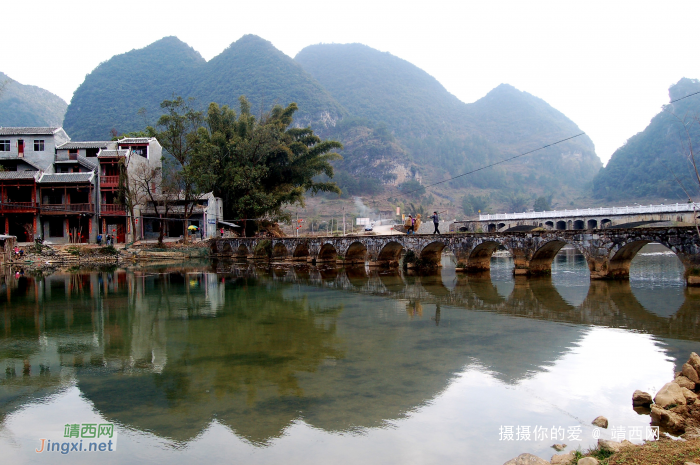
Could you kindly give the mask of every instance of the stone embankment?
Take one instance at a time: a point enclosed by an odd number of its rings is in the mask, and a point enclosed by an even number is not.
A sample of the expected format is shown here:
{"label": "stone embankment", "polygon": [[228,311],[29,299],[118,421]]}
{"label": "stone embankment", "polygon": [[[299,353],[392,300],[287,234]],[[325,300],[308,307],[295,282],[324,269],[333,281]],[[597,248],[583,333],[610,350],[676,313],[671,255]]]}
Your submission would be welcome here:
{"label": "stone embankment", "polygon": [[[650,414],[651,425],[660,427],[660,440],[638,445],[626,440],[621,442],[599,439],[596,447],[585,453],[577,451],[553,455],[550,462],[534,455],[526,453],[508,461],[503,465],[598,465],[631,463],[648,464],[700,465],[700,402],[698,398],[700,391],[700,356],[693,351],[679,373],[675,373],[674,379],[662,387],[652,399],[651,394],[638,390],[632,394],[632,407],[638,414]],[[591,423],[602,428],[607,428],[608,420],[604,417],[598,417]],[[567,446],[556,444],[552,447],[559,452]],[[678,439],[671,439],[663,433],[674,435]]]}
{"label": "stone embankment", "polygon": [[33,269],[84,266],[99,266],[122,265],[137,262],[155,262],[179,260],[188,260],[194,258],[205,258],[209,256],[209,247],[207,242],[199,242],[185,244],[178,242],[166,243],[163,248],[154,247],[154,244],[141,244],[137,242],[126,247],[122,243],[115,246],[99,246],[91,244],[52,245],[36,244],[20,247],[22,254],[13,256],[10,265]]}

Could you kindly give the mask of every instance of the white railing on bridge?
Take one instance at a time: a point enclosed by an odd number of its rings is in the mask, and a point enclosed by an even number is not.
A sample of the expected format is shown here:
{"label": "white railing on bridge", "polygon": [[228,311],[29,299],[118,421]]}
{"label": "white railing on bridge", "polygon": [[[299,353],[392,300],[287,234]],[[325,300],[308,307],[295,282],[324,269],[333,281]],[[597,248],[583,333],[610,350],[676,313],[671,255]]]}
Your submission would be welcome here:
{"label": "white railing on bridge", "polygon": [[700,205],[691,203],[677,203],[668,205],[663,204],[659,205],[642,205],[619,207],[609,207],[567,210],[558,210],[538,212],[509,213],[495,214],[479,214],[479,221],[504,220],[537,219],[553,218],[574,217],[608,216],[638,214],[660,213],[691,212],[695,210],[700,210]]}

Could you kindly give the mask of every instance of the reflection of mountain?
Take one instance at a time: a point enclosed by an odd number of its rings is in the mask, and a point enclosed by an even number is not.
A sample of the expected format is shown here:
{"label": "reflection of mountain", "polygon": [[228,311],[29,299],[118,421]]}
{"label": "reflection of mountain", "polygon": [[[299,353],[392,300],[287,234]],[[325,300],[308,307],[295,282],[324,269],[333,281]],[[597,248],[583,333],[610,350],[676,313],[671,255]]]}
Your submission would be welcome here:
{"label": "reflection of mountain", "polygon": [[[446,288],[440,276],[404,276],[394,273],[302,268],[261,273],[252,268],[220,273],[181,270],[74,274],[35,279],[8,280],[12,308],[0,323],[0,351],[5,365],[13,368],[0,388],[0,418],[27,401],[54,392],[66,383],[75,381],[83,394],[106,417],[126,425],[180,441],[192,440],[215,419],[250,441],[261,444],[279,436],[297,418],[329,432],[381,426],[433,400],[466,365],[478,364],[504,383],[516,383],[545,369],[578,342],[589,324],[629,327],[662,335],[692,337],[698,326],[698,296],[689,293],[679,312],[669,320],[647,312],[632,296],[627,284],[593,282],[583,303],[577,308],[561,297],[549,279],[517,280],[510,295],[502,297],[487,276],[459,277],[453,290]],[[544,319],[577,324],[566,326]]]}

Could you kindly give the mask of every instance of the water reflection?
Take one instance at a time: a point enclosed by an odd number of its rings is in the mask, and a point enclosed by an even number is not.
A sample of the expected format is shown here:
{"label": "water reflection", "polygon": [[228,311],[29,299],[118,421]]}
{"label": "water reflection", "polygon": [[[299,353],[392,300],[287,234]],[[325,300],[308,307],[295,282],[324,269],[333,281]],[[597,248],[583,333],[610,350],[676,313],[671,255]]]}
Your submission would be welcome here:
{"label": "water reflection", "polygon": [[[191,442],[215,421],[255,445],[268,445],[300,420],[326,432],[355,432],[364,428],[385,428],[429,405],[464,373],[476,372],[505,386],[526,386],[537,382],[591,336],[591,326],[630,329],[659,338],[699,341],[698,318],[700,291],[678,287],[682,297],[674,314],[648,310],[630,282],[592,282],[568,287],[566,270],[583,275],[580,264],[559,261],[552,278],[510,278],[497,265],[492,272],[478,275],[405,275],[397,271],[360,267],[341,269],[334,267],[235,265],[227,263],[199,266],[60,273],[48,276],[2,276],[0,298],[3,302],[0,349],[5,376],[0,385],[0,423],[28,403],[74,387],[108,420],[179,442]],[[496,413],[504,417],[514,406],[505,404]],[[673,341],[667,353],[682,352]]]}

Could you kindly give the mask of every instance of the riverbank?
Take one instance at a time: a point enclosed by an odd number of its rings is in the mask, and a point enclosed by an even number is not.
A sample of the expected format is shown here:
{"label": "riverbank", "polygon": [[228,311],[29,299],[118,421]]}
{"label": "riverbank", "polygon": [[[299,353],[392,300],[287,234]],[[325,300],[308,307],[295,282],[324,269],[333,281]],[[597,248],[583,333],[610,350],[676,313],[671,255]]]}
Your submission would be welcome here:
{"label": "riverbank", "polygon": [[[577,450],[553,455],[550,462],[528,453],[507,461],[504,465],[619,465],[623,464],[658,465],[700,465],[700,401],[697,394],[700,389],[700,356],[693,351],[680,372],[676,372],[673,380],[665,384],[656,394],[653,399],[650,394],[640,391],[635,391],[632,396],[632,408],[640,415],[649,414],[652,428],[658,428],[658,439],[639,444],[624,440],[620,442],[603,439],[599,439],[596,447],[584,452]],[[597,423],[600,417],[592,423],[606,429],[609,423],[603,418],[604,424]]]}
{"label": "riverbank", "polygon": [[160,248],[157,243],[147,242],[138,242],[128,245],[120,244],[105,246],[99,246],[95,244],[72,244],[64,245],[32,244],[19,247],[22,254],[13,258],[8,265],[30,269],[60,268],[75,266],[94,266],[125,265],[138,262],[151,262],[158,263],[162,261],[185,260],[196,258],[208,258],[210,253],[208,241],[200,241],[185,243],[178,241],[164,243]]}

